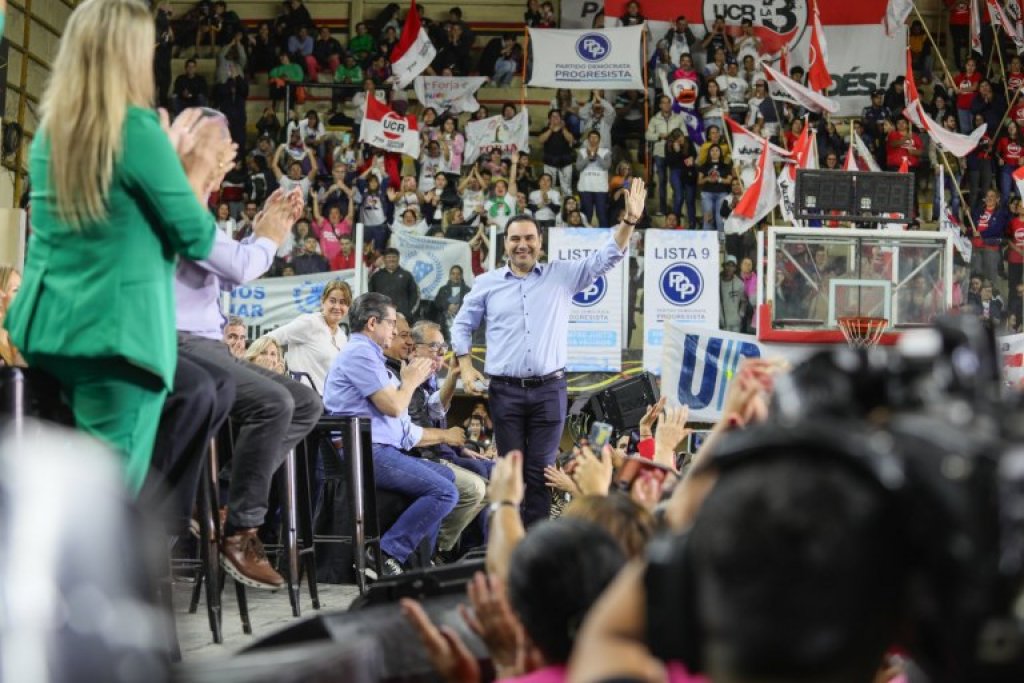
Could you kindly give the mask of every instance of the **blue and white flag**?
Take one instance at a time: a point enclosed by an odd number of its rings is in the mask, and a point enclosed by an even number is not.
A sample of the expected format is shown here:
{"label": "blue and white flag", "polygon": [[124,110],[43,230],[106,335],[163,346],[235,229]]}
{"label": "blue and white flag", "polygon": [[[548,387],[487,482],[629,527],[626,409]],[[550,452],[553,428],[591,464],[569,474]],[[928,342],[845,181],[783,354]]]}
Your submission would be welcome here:
{"label": "blue and white flag", "polygon": [[410,232],[399,231],[392,234],[390,245],[400,251],[400,266],[411,272],[420,289],[421,299],[433,300],[439,288],[448,282],[450,268],[457,265],[461,267],[466,284],[472,287],[473,277],[471,265],[471,253],[468,243],[460,240],[419,236]]}

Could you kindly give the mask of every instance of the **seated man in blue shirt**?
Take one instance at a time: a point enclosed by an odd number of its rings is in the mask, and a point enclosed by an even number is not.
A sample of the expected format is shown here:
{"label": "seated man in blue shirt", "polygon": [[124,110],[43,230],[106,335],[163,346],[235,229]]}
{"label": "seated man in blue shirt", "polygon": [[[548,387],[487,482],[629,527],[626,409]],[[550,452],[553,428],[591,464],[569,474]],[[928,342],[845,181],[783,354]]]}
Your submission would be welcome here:
{"label": "seated man in blue shirt", "polygon": [[426,359],[416,359],[402,368],[399,379],[387,370],[383,350],[391,345],[396,333],[397,310],[386,295],[368,293],[356,298],[349,312],[351,338],[332,363],[324,388],[324,406],[330,414],[367,415],[371,417],[375,479],[377,487],[416,499],[381,538],[382,566],[386,577],[402,573],[402,565],[425,538],[435,545],[442,520],[454,509],[459,499],[452,470],[440,464],[408,456],[407,452],[417,446],[430,446],[446,442],[446,433],[439,429],[424,429],[413,424],[409,418],[408,407],[414,391],[432,373],[432,363]]}

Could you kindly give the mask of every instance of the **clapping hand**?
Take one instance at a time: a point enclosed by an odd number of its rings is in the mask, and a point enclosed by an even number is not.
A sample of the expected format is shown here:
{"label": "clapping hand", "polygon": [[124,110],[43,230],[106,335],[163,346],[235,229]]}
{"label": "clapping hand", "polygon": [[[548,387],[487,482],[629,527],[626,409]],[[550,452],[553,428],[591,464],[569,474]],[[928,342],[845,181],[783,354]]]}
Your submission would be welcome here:
{"label": "clapping hand", "polygon": [[304,201],[301,189],[295,188],[287,193],[280,189],[276,190],[266,201],[263,208],[253,221],[253,234],[257,237],[265,237],[273,241],[279,246],[284,242],[293,225],[303,213]]}
{"label": "clapping hand", "polygon": [[402,366],[401,375],[401,381],[403,385],[407,382],[412,382],[416,387],[423,383],[430,375],[433,371],[433,364],[431,360],[426,358],[417,358]]}

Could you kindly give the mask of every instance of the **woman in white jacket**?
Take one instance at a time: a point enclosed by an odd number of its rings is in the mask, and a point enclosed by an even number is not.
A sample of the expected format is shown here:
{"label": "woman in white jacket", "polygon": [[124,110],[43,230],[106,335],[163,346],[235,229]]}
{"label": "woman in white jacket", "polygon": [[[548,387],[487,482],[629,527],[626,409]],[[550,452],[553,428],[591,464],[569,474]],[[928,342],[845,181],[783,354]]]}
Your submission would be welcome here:
{"label": "woman in white jacket", "polygon": [[286,349],[287,366],[291,372],[308,374],[315,390],[322,394],[327,373],[336,355],[347,342],[348,334],[341,321],[347,316],[352,300],[352,290],[345,281],[335,280],[325,284],[321,297],[321,311],[303,314],[292,321],[266,334]]}

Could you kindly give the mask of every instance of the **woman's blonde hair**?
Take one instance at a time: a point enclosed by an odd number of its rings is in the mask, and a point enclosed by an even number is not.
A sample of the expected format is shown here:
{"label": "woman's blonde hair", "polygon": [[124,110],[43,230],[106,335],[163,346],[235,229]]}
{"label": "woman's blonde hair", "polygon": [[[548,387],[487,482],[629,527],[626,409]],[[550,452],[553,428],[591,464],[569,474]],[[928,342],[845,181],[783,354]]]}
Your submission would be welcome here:
{"label": "woman's blonde hair", "polygon": [[10,283],[11,277],[14,273],[20,275],[20,271],[12,265],[6,264],[0,264],[0,293],[5,293],[7,290]]}
{"label": "woman's blonde hair", "polygon": [[268,336],[264,336],[255,340],[248,348],[245,353],[245,359],[250,362],[256,363],[257,359],[271,346],[276,347],[279,359],[283,364],[284,355],[280,344],[274,339]]}
{"label": "woman's blonde hair", "polygon": [[67,24],[41,104],[42,116],[40,129],[50,146],[50,177],[56,198],[57,212],[61,219],[76,227],[102,219],[107,215],[107,203],[115,163],[123,152],[123,128],[128,106],[152,107],[154,95],[153,63],[155,39],[154,21],[145,3],[140,0],[86,0],[72,14]]}

